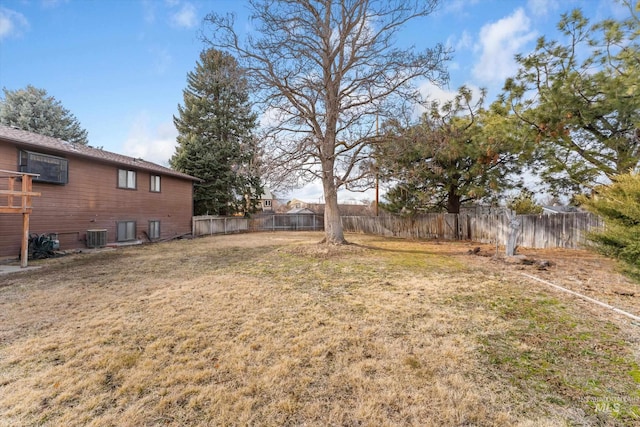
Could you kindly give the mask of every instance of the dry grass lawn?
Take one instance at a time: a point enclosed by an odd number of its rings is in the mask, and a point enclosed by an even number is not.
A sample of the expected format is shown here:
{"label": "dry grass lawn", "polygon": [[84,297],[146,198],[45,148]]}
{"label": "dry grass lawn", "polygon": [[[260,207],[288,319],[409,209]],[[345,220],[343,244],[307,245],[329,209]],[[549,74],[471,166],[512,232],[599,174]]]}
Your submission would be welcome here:
{"label": "dry grass lawn", "polygon": [[[476,426],[639,425],[640,417],[639,326],[621,316],[532,282],[521,275],[521,271],[486,257],[467,255],[469,244],[408,241],[350,234],[351,245],[334,249],[318,245],[319,233],[258,233],[179,241],[41,261],[39,270],[0,276],[0,426],[181,426],[185,425],[346,426]],[[542,278],[580,287],[576,268],[591,272],[588,286],[604,296],[609,286],[637,289],[615,273],[613,266],[597,256],[560,261],[546,271],[528,270]],[[630,312],[640,313],[636,295],[615,294]]]}

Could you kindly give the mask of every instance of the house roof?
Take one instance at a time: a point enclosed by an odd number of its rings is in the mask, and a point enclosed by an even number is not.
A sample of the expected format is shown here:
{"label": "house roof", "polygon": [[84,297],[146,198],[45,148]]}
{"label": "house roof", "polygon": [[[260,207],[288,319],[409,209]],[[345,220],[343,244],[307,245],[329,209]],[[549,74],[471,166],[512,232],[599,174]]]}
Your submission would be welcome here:
{"label": "house roof", "polygon": [[270,188],[264,187],[263,190],[263,194],[261,195],[261,199],[264,200],[270,200],[275,198],[269,189]]}
{"label": "house roof", "polygon": [[142,159],[127,156],[80,144],[74,144],[60,139],[18,129],[11,127],[0,125],[0,140],[10,141],[24,148],[45,151],[52,154],[63,155],[71,155],[103,162],[115,164],[141,170],[144,170],[194,181],[199,181],[200,179]]}
{"label": "house roof", "polygon": [[558,213],[572,213],[579,212],[578,208],[574,206],[544,206],[542,207],[544,212],[557,214]]}
{"label": "house roof", "polygon": [[309,209],[305,208],[301,207],[303,208],[294,208],[288,211],[287,210],[287,214],[314,214],[314,212]]}

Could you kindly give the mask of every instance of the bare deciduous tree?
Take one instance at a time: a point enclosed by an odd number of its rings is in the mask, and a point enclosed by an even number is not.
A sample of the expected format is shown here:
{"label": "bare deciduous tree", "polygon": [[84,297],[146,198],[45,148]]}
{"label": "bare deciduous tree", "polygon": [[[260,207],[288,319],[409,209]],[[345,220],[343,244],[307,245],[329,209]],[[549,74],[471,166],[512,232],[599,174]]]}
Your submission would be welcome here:
{"label": "bare deciduous tree", "polygon": [[448,78],[444,64],[448,58],[448,51],[440,44],[421,52],[394,47],[395,38],[406,22],[432,14],[439,0],[249,0],[253,30],[241,40],[234,28],[234,16],[208,15],[205,19],[211,32],[204,33],[203,39],[212,46],[232,52],[248,73],[252,89],[268,118],[263,139],[265,152],[270,156],[270,168],[298,184],[321,178],[325,202],[325,241],[330,244],[345,243],[338,209],[337,192],[340,187],[356,189],[370,171],[366,166],[369,155],[369,144],[374,141],[376,116],[385,117],[394,115],[417,99],[418,94],[413,84],[418,77],[443,84]]}

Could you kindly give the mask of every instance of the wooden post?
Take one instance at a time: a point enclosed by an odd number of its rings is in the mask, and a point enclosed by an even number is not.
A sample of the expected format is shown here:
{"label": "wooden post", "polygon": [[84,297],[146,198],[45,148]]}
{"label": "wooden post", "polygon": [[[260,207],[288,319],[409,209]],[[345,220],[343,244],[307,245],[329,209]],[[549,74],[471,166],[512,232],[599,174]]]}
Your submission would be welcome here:
{"label": "wooden post", "polygon": [[[6,194],[6,205],[0,202],[0,214],[22,214],[23,220],[20,255],[22,268],[27,267],[28,258],[29,222],[29,216],[32,210],[32,196],[41,196],[41,193],[33,192],[32,183],[33,177],[39,175],[33,174],[16,172],[4,170],[0,170],[1,179],[7,179],[8,183],[6,190],[0,188],[0,195],[3,203]],[[16,191],[16,180],[19,176],[22,180],[21,189]],[[15,196],[20,197],[20,203],[18,204]]]}
{"label": "wooden post", "polygon": [[10,176],[9,178],[8,176],[8,191],[9,193],[7,197],[7,206],[12,208],[13,204],[13,194],[12,194],[14,190],[15,178],[14,176]]}
{"label": "wooden post", "polygon": [[29,212],[24,212],[23,215],[23,230],[21,248],[21,268],[26,268],[28,265],[28,248],[29,240],[28,242],[29,236]]}
{"label": "wooden post", "polygon": [[21,268],[25,268],[28,266],[29,222],[29,213],[31,206],[31,196],[26,196],[26,194],[31,192],[32,186],[31,176],[23,175],[22,178],[22,191],[23,195],[22,198],[23,223],[23,227],[21,249]]}
{"label": "wooden post", "polygon": [[507,256],[514,256],[516,252],[517,242],[520,230],[521,221],[517,216],[514,211],[507,210],[507,218],[509,222],[509,230],[506,242],[506,247],[505,251]]}

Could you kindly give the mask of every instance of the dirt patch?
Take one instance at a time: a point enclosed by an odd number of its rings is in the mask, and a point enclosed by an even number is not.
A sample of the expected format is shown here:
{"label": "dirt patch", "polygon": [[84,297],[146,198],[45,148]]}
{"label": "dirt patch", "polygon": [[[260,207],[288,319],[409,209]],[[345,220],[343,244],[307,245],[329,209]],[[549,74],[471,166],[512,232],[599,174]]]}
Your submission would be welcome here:
{"label": "dirt patch", "polygon": [[509,262],[505,256],[499,252],[497,257],[495,246],[485,245],[470,245],[472,248],[462,252],[468,254],[470,262],[510,274],[526,273],[611,305],[636,315],[640,316],[640,285],[619,272],[617,262],[586,250],[546,249],[534,249],[522,248],[516,253],[524,258],[524,262]]}

